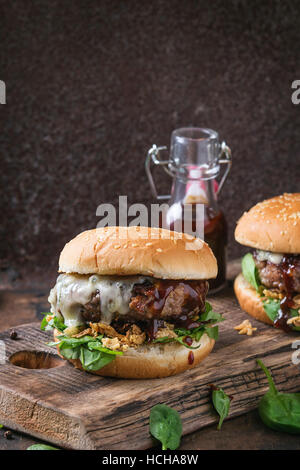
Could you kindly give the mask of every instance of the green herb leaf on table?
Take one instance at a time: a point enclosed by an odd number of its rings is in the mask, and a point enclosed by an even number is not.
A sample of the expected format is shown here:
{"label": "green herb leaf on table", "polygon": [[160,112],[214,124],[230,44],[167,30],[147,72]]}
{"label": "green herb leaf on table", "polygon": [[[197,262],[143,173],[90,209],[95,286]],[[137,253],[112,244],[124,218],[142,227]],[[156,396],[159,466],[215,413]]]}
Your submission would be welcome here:
{"label": "green herb leaf on table", "polygon": [[242,262],[242,271],[245,278],[257,291],[259,291],[260,283],[259,278],[258,271],[255,264],[254,259],[251,253],[248,253],[243,257]]}
{"label": "green herb leaf on table", "polygon": [[182,433],[182,424],[181,419],[179,413],[175,410],[163,404],[159,404],[151,408],[150,415],[150,433],[157,439],[162,443],[162,450],[168,450],[166,449],[174,450],[179,447]]}
{"label": "green herb leaf on table", "polygon": [[228,415],[229,413],[231,399],[223,390],[223,389],[215,387],[216,386],[211,386],[212,388],[212,400],[214,407],[219,415],[220,417],[217,429],[220,430],[224,420]]}
{"label": "green herb leaf on table", "polygon": [[260,417],[265,424],[272,429],[292,434],[300,434],[300,393],[282,393],[278,391],[276,387],[270,372],[261,360],[257,360],[258,365],[262,368],[267,377],[269,385],[269,390],[260,400],[258,409]]}
{"label": "green herb leaf on table", "polygon": [[49,445],[41,444],[34,444],[27,448],[27,450],[61,450],[59,449]]}

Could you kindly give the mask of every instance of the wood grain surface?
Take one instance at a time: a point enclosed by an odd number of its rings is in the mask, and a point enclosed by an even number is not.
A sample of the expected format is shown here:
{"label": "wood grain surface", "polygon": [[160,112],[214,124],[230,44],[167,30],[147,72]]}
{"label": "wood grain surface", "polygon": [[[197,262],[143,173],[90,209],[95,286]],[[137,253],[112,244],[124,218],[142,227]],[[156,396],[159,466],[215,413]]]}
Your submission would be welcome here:
{"label": "wood grain surface", "polygon": [[[291,344],[299,337],[295,334],[288,335],[253,320],[258,329],[253,337],[238,335],[233,327],[246,318],[233,297],[232,290],[228,289],[210,300],[216,310],[222,312],[226,320],[220,326],[220,338],[210,356],[196,368],[174,377],[144,381],[102,378],[76,370],[64,361],[58,361],[54,350],[46,346],[49,336],[39,330],[39,323],[32,323],[14,328],[18,335],[18,340],[11,340],[9,331],[4,331],[0,336],[6,347],[6,363],[0,366],[0,422],[13,429],[24,432],[61,446],[78,449],[144,449],[154,445],[149,433],[149,413],[152,406],[158,403],[164,403],[177,409],[182,417],[184,435],[218,421],[210,402],[209,384],[220,386],[234,398],[231,404],[230,417],[241,415],[256,407],[259,399],[267,389],[267,380],[254,359],[261,358],[270,367],[280,390],[291,391],[300,390],[300,371],[291,361],[292,350]],[[48,365],[55,366],[48,369],[28,369],[12,364],[9,359],[16,363],[22,359],[32,366],[32,356],[35,352],[48,353]],[[33,295],[32,302],[40,303]]]}

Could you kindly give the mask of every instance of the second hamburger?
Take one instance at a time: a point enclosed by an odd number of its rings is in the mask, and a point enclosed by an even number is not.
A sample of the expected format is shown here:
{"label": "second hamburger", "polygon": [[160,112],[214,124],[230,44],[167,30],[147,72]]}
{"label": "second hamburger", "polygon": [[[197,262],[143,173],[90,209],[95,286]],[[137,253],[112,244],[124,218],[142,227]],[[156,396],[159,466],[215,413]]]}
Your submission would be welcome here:
{"label": "second hamburger", "polygon": [[259,203],[253,207],[239,219],[235,232],[235,238],[239,243],[254,248],[252,252],[245,255],[242,261],[242,273],[236,279],[234,285],[235,293],[242,309],[255,318],[261,321],[287,331],[295,330],[300,332],[300,193],[289,194],[285,193]]}

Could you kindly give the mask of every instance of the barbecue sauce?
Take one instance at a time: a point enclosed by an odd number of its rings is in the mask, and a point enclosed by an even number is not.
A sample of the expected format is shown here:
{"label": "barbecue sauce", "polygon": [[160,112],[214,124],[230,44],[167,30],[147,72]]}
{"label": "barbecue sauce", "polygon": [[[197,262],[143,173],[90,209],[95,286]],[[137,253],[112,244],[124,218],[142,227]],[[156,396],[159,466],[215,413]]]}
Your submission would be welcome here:
{"label": "barbecue sauce", "polygon": [[188,362],[191,366],[193,364],[194,360],[194,354],[191,350],[188,355]]}
{"label": "barbecue sauce", "polygon": [[183,341],[189,346],[191,346],[193,342],[193,340],[190,336],[186,336]]}
{"label": "barbecue sauce", "polygon": [[148,337],[148,342],[152,342],[156,337],[159,328],[160,328],[164,326],[164,322],[165,321],[154,318],[148,324],[146,329]]}
{"label": "barbecue sauce", "polygon": [[207,285],[205,281],[190,281],[164,280],[162,281],[158,280],[147,288],[147,295],[150,299],[147,303],[147,308],[155,317],[159,317],[164,308],[167,298],[170,294],[173,291],[178,287],[183,287],[184,291],[184,302],[182,306],[182,313],[187,314],[199,307],[204,307],[205,302],[204,299],[207,292]]}
{"label": "barbecue sauce", "polygon": [[147,304],[147,308],[151,313],[155,317],[148,321],[147,332],[149,341],[153,341],[155,339],[158,329],[164,325],[164,321],[159,318],[164,308],[167,298],[178,286],[183,287],[184,291],[184,302],[181,307],[182,313],[174,322],[174,326],[179,328],[192,329],[198,327],[199,323],[194,319],[199,309],[201,313],[205,306],[205,297],[207,290],[207,283],[203,281],[184,281],[166,280],[160,281],[158,280],[148,288],[149,301]]}
{"label": "barbecue sauce", "polygon": [[292,273],[295,268],[295,265],[292,257],[285,255],[282,261],[279,266],[280,270],[281,270],[282,278],[285,290],[285,297],[281,300],[280,305],[279,313],[277,318],[274,322],[274,326],[288,332],[292,330],[292,327],[287,324],[287,321],[290,317],[290,309],[294,306],[293,299],[294,287],[293,282]]}

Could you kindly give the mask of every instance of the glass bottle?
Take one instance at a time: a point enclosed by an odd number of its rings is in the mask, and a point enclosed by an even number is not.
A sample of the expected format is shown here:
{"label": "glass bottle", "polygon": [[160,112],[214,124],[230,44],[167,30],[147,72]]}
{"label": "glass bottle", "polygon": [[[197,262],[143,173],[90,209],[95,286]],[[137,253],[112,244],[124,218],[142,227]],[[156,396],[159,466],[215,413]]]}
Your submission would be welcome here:
{"label": "glass bottle", "polygon": [[[171,230],[187,232],[205,240],[210,246],[216,257],[218,264],[218,275],[216,279],[210,281],[210,292],[215,292],[223,288],[226,284],[226,264],[227,226],[225,216],[219,207],[217,198],[222,188],[231,166],[231,152],[225,142],[220,143],[218,133],[214,130],[202,128],[180,128],[172,132],[169,160],[161,160],[161,152],[167,148],[154,146],[149,150],[146,160],[146,171],[154,197],[159,201],[169,200],[167,209],[162,212],[159,225]],[[151,171],[151,163],[162,166],[173,179],[171,195],[158,195]],[[219,183],[215,179],[220,175],[220,164],[227,164],[226,169]]]}

